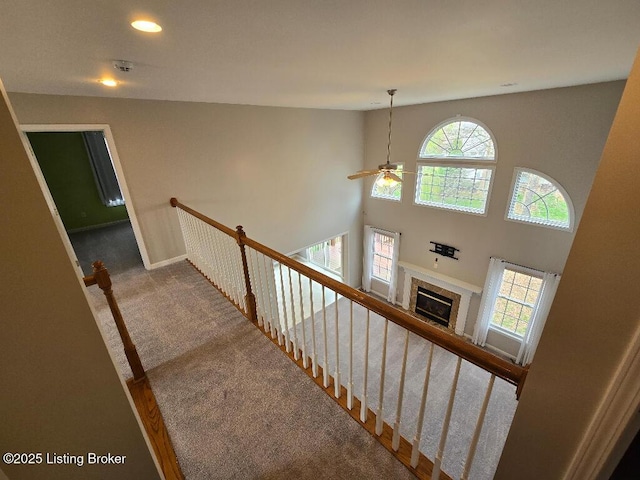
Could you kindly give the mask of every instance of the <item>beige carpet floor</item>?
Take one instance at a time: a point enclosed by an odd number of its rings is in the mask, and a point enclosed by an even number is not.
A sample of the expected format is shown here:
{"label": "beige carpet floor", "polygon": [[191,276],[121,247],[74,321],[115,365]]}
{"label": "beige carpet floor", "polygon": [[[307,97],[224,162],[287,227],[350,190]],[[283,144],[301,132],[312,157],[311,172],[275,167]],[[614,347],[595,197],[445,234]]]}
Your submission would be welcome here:
{"label": "beige carpet floor", "polygon": [[[412,474],[343,411],[274,345],[185,262],[148,272],[138,266],[113,276],[114,290],[133,339],[146,369],[175,448],[178,459],[187,479],[374,479],[400,479],[413,478]],[[106,336],[108,345],[125,377],[131,376],[117,334],[100,290],[92,286],[89,290]]]}

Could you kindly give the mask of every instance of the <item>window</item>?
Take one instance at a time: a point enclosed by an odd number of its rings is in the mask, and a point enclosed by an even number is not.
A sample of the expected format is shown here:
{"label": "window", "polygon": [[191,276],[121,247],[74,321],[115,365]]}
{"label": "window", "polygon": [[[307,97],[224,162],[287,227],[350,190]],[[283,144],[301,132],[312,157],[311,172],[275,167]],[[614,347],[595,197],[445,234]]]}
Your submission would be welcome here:
{"label": "window", "polygon": [[560,275],[513,264],[498,258],[491,258],[472,342],[484,346],[487,342],[489,330],[517,339],[520,343],[520,348],[515,362],[525,365],[531,362],[543,329],[560,280]]}
{"label": "window", "polygon": [[106,140],[102,131],[87,131],[82,133],[93,174],[101,201],[106,207],[112,207],[124,205],[125,201],[120,189]]}
{"label": "window", "polygon": [[507,213],[507,219],[571,231],[573,227],[573,206],[567,193],[559,184],[549,177],[541,173],[529,169],[517,168],[515,171],[511,199]]}
{"label": "window", "polygon": [[397,266],[399,258],[400,238],[400,233],[388,231],[366,225],[364,231],[363,269],[362,288],[365,292],[373,292],[387,298],[388,301],[395,304],[397,283]]}
{"label": "window", "polygon": [[[381,181],[385,173],[380,173],[377,177],[373,185],[371,195],[372,197],[396,201],[401,201],[402,187],[402,183],[395,183],[391,185],[384,185]],[[402,172],[403,166],[398,164],[398,168],[394,172],[398,177],[403,178]]]}
{"label": "window", "polygon": [[373,234],[373,249],[372,272],[372,276],[377,279],[388,283],[391,277],[393,258],[394,237],[376,231]]}
{"label": "window", "polygon": [[310,262],[342,277],[342,264],[343,260],[342,251],[342,236],[339,236],[332,239],[319,243],[307,248],[307,257]]}
{"label": "window", "polygon": [[529,275],[505,267],[500,287],[496,296],[491,321],[491,326],[521,337],[526,333],[530,320],[542,286],[542,277]]}
{"label": "window", "polygon": [[439,125],[427,136],[422,145],[419,154],[415,201],[417,204],[476,214],[485,214],[491,186],[493,167],[496,157],[494,139],[487,129],[474,120],[466,119],[456,119],[447,121]]}

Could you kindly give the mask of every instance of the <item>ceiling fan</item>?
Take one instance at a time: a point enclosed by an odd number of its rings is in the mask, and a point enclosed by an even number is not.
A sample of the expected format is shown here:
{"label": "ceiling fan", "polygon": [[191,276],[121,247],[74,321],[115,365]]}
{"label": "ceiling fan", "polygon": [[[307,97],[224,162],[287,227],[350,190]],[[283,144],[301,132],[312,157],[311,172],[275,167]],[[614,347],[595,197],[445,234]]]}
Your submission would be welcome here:
{"label": "ceiling fan", "polygon": [[[399,169],[399,165],[390,163],[391,132],[392,128],[393,97],[397,90],[395,89],[386,90],[390,97],[389,119],[388,136],[387,156],[386,163],[379,165],[377,170],[361,170],[347,177],[348,179],[352,180],[370,176],[384,174],[375,182],[381,186],[391,186],[402,182],[402,178],[395,173]],[[402,173],[412,173],[410,172],[406,172],[402,171]]]}

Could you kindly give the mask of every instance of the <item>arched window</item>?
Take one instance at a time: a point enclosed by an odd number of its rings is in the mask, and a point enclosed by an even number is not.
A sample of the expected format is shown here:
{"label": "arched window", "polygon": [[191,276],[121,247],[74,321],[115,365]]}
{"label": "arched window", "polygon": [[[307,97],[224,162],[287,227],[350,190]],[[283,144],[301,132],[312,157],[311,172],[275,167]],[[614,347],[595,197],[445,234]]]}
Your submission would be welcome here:
{"label": "arched window", "polygon": [[476,120],[457,117],[446,121],[435,127],[427,136],[423,142],[419,154],[415,200],[416,204],[482,215],[486,214],[496,155],[496,145],[493,136],[488,129]]}
{"label": "arched window", "polygon": [[545,175],[534,170],[522,168],[515,169],[511,198],[507,213],[507,219],[571,231],[574,223],[574,211],[572,203],[566,191],[556,181]]}

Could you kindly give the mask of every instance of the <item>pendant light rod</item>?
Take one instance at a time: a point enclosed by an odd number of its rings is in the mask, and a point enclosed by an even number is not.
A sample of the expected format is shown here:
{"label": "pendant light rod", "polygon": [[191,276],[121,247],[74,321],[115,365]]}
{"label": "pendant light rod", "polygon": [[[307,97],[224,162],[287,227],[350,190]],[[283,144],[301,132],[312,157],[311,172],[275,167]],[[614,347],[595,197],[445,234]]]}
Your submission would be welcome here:
{"label": "pendant light rod", "polygon": [[389,122],[388,127],[388,137],[387,160],[387,165],[391,164],[390,163],[390,151],[391,141],[392,121],[393,99],[394,94],[396,93],[397,89],[390,89],[386,91],[390,96]]}

